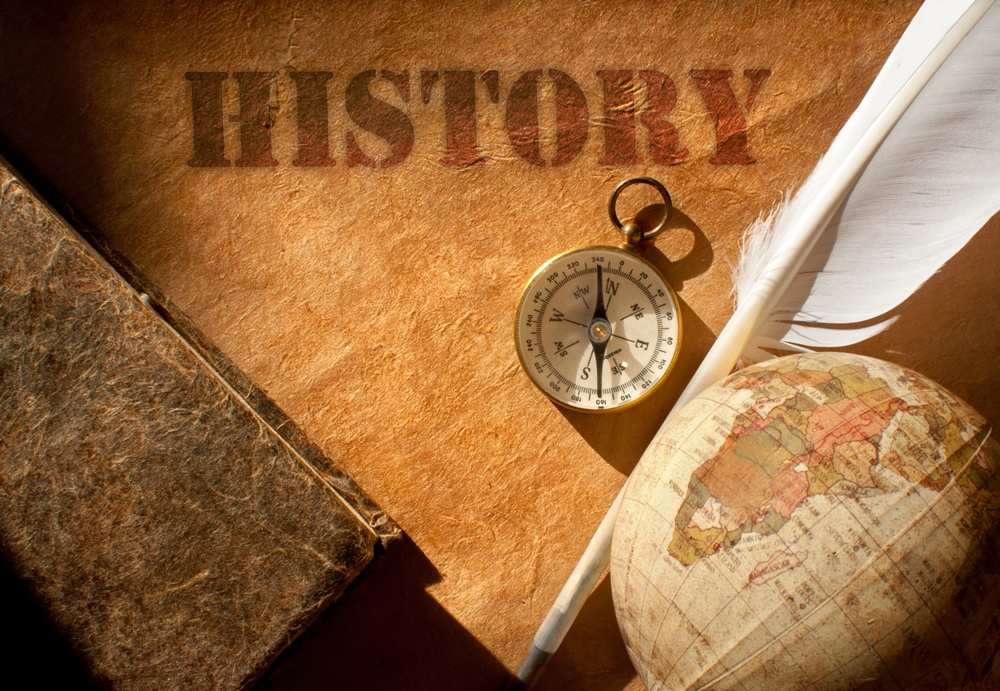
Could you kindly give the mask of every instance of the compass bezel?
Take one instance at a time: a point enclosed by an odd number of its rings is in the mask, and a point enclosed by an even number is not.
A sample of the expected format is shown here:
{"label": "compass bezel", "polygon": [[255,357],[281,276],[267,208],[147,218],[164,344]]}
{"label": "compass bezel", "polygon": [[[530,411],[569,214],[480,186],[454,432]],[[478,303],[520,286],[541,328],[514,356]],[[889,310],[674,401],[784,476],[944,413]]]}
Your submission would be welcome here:
{"label": "compass bezel", "polygon": [[[636,406],[648,400],[653,393],[666,381],[676,366],[683,343],[683,319],[680,302],[675,291],[663,273],[629,244],[618,245],[585,245],[572,248],[553,256],[539,267],[524,284],[514,315],[513,324],[514,337],[517,354],[524,373],[535,387],[556,404],[569,410],[593,414],[607,414],[616,413]],[[666,289],[674,307],[677,334],[673,353],[670,361],[656,381],[647,389],[628,402],[603,408],[586,408],[558,398],[541,386],[532,375],[525,357],[519,335],[519,325],[525,303],[531,293],[531,288],[537,279],[543,276],[557,263],[565,257],[575,253],[589,251],[609,251],[627,254],[648,267],[659,279]]]}

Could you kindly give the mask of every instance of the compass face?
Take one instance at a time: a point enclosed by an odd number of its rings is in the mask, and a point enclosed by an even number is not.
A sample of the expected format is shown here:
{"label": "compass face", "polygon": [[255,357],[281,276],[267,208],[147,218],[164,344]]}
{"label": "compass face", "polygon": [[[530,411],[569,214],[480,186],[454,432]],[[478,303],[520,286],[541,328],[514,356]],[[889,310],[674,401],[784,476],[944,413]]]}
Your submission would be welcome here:
{"label": "compass face", "polygon": [[676,296],[656,269],[629,250],[605,246],[578,248],[549,261],[530,279],[517,309],[516,338],[521,363],[535,384],[559,404],[586,411],[606,411],[632,405],[652,391],[673,368],[680,342],[680,315]]}

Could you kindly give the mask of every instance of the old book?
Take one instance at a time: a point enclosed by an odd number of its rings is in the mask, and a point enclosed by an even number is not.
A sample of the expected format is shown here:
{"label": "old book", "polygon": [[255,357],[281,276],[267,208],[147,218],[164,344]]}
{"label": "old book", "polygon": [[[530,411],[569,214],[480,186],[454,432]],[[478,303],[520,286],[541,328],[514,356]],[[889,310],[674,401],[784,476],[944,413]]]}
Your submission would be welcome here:
{"label": "old book", "polygon": [[398,532],[393,523],[283,419],[281,413],[203,341],[201,350],[175,330],[145,291],[140,295],[4,161],[0,159],[0,376],[0,550],[6,566],[40,604],[95,683],[113,689],[161,688],[239,689],[252,683],[276,654],[369,563],[380,540],[390,539]]}
{"label": "old book", "polygon": [[[328,688],[339,683],[344,668],[373,685],[488,690],[503,686],[496,670],[515,666],[590,536],[700,358],[732,312],[730,270],[745,226],[804,180],[863,95],[921,2],[757,0],[707,2],[526,0],[357,3],[322,0],[263,0],[210,4],[157,2],[122,4],[80,0],[58,4],[5,0],[0,128],[92,222],[114,250],[127,257],[163,290],[156,302],[179,308],[332,459],[405,529],[415,548],[440,576],[413,588],[428,619],[394,631],[393,654],[341,642],[384,618],[383,599],[369,597],[369,608],[336,606],[277,664],[267,689]],[[675,225],[657,239],[650,257],[678,292],[685,327],[678,368],[653,399],[618,415],[592,416],[561,410],[537,391],[520,370],[512,335],[514,309],[526,280],[546,259],[574,247],[618,242],[606,215],[607,198],[618,181],[647,174],[665,183],[676,205]],[[953,390],[990,418],[1000,411],[997,332],[1000,273],[987,271],[1000,251],[997,225],[978,235],[960,274],[941,280],[867,352],[915,368]],[[605,582],[542,678],[546,689],[617,690],[638,684],[620,639]],[[443,618],[446,632],[472,639],[483,662],[457,669],[446,655],[429,654]],[[650,201],[638,191],[621,199],[623,217]]]}

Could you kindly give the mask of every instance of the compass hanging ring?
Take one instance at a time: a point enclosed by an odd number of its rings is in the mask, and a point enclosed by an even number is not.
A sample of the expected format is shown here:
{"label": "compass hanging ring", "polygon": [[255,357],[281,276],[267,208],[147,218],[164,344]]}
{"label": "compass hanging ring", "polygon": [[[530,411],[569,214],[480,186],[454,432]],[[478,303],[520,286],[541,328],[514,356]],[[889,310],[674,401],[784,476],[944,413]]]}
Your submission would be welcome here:
{"label": "compass hanging ring", "polygon": [[[650,240],[662,232],[667,226],[672,217],[673,209],[672,200],[665,186],[657,180],[647,177],[636,177],[624,181],[617,186],[613,192],[609,201],[608,210],[610,218],[615,227],[621,231],[626,242],[634,245],[641,241]],[[619,196],[626,188],[636,184],[645,184],[651,186],[659,192],[665,205],[665,213],[659,224],[650,231],[643,232],[634,221],[624,224],[619,219],[616,207]]]}

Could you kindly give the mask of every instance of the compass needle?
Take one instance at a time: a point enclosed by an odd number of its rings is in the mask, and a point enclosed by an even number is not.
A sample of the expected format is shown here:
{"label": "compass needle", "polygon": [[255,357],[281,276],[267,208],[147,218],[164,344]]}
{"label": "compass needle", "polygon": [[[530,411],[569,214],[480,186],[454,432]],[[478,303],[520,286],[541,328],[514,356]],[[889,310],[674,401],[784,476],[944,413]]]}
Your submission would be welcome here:
{"label": "compass needle", "polygon": [[602,271],[602,268],[599,264],[597,267],[597,295],[595,308],[592,321],[599,318],[606,319],[606,314],[603,296]]}

